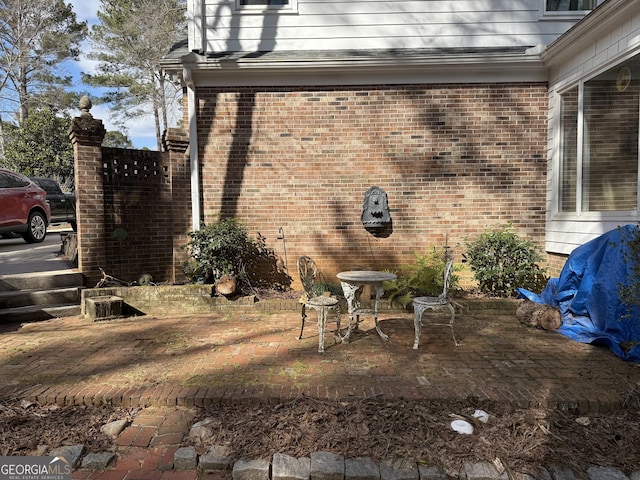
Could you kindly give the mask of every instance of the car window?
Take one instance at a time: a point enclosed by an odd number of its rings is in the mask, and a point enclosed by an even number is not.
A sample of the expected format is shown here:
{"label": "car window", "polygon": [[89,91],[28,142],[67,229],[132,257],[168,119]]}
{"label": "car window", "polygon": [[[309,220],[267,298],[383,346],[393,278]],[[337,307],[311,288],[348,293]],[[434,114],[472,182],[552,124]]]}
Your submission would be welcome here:
{"label": "car window", "polygon": [[0,188],[17,188],[27,186],[29,183],[29,181],[18,176],[10,174],[11,173],[0,172]]}
{"label": "car window", "polygon": [[55,181],[47,179],[38,179],[37,181],[33,181],[36,183],[43,189],[48,193],[57,193],[58,189]]}

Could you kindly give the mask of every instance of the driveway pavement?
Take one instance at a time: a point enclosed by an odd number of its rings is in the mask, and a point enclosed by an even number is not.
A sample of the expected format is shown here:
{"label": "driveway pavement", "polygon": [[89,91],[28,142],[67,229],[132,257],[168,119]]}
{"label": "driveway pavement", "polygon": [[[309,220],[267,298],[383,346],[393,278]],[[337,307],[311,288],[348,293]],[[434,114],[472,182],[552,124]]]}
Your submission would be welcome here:
{"label": "driveway pavement", "polygon": [[66,259],[60,256],[61,246],[60,234],[68,230],[65,225],[49,228],[46,238],[42,243],[28,244],[20,237],[8,239],[0,238],[0,276],[30,273],[49,272],[57,272],[69,270],[73,267]]}

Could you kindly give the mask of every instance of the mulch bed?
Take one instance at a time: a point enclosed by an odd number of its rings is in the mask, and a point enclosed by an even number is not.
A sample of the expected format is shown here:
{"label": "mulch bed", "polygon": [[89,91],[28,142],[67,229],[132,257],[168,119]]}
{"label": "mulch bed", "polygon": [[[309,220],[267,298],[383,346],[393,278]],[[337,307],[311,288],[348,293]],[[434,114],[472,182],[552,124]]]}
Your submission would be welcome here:
{"label": "mulch bed", "polygon": [[0,456],[16,456],[45,455],[52,449],[60,446],[84,444],[89,452],[104,452],[114,450],[113,440],[104,434],[100,429],[104,424],[121,419],[133,419],[138,409],[103,406],[99,407],[75,406],[41,405],[30,402],[16,400],[0,402]]}
{"label": "mulch bed", "polygon": [[[450,475],[457,475],[465,462],[490,462],[516,472],[536,472],[538,467],[556,465],[582,472],[592,465],[616,468],[628,474],[640,469],[640,410],[637,403],[615,412],[583,416],[547,409],[513,409],[491,404],[443,403],[412,401],[383,403],[372,401],[332,402],[301,397],[287,404],[251,408],[234,406],[221,406],[201,413],[200,419],[208,418],[212,420],[214,435],[207,445],[228,445],[235,458],[263,458],[279,453],[298,457],[307,456],[315,450],[338,453],[350,458],[364,456],[378,460],[400,458],[414,459],[423,464],[439,465]],[[455,419],[465,419],[475,427],[472,435],[459,434],[449,426]],[[485,424],[473,416],[478,409],[488,412],[489,419]],[[196,445],[201,450],[206,450],[206,445]]]}
{"label": "mulch bed", "polygon": [[[555,465],[583,472],[592,464],[616,468],[627,474],[640,469],[640,402],[634,397],[624,409],[615,412],[594,414],[581,417],[571,413],[544,409],[513,409],[490,404],[420,402],[416,401],[379,402],[371,401],[331,402],[302,397],[285,404],[245,406],[224,405],[198,411],[196,421],[209,418],[214,434],[205,444],[195,444],[185,435],[184,446],[194,444],[202,454],[211,445],[227,445],[234,458],[268,458],[277,452],[301,458],[315,451],[335,452],[348,457],[368,456],[378,461],[400,457],[414,459],[422,463],[439,465],[452,475],[458,472],[465,462],[492,462],[514,472],[535,472],[538,467]],[[100,426],[117,419],[133,419],[139,409],[126,408],[41,405],[14,401],[0,403],[0,455],[45,455],[52,447],[84,443],[87,452],[115,451],[114,443],[100,431]],[[472,435],[464,435],[453,431],[449,424],[456,419],[466,419],[476,427]],[[489,414],[487,423],[479,422],[473,415],[478,408]]]}

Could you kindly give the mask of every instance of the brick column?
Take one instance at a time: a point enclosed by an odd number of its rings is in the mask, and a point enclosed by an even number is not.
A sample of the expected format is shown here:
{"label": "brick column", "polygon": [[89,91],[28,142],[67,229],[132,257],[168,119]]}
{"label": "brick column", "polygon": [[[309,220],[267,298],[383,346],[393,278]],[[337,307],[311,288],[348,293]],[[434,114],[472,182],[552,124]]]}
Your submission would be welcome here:
{"label": "brick column", "polygon": [[81,115],[73,119],[69,134],[74,150],[75,184],[78,245],[78,269],[83,274],[86,286],[91,287],[95,285],[101,277],[97,266],[105,266],[104,199],[102,153],[101,147],[106,131],[101,120],[94,119],[89,112],[91,104],[87,96],[80,101]]}
{"label": "brick column", "polygon": [[189,136],[185,130],[178,128],[168,128],[163,137],[164,150],[169,157],[168,163],[171,186],[171,227],[173,242],[173,268],[172,283],[183,283],[185,277],[182,264],[188,259],[184,247],[189,239],[187,234],[191,227],[191,197],[189,156],[187,152],[189,145]]}

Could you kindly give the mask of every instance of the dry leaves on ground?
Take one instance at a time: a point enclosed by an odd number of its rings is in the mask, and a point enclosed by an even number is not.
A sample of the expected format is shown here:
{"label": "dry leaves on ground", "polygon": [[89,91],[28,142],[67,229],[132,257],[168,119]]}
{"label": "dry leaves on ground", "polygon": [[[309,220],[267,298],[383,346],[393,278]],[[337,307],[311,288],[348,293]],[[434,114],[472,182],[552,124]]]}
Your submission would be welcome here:
{"label": "dry leaves on ground", "polygon": [[[640,469],[640,419],[638,406],[606,414],[599,414],[586,417],[548,409],[513,409],[490,404],[412,401],[383,402],[369,401],[334,402],[300,398],[288,403],[271,406],[221,406],[201,411],[200,419],[210,417],[213,421],[214,437],[207,443],[228,446],[236,458],[264,458],[279,452],[297,457],[307,456],[314,451],[327,451],[342,454],[346,457],[368,456],[378,461],[387,458],[410,458],[426,464],[440,465],[450,474],[457,473],[465,462],[492,462],[499,458],[503,465],[517,472],[533,471],[540,466],[560,465],[584,472],[589,465],[600,465],[619,469],[627,473]],[[472,435],[462,435],[451,429],[450,422],[460,418],[468,420],[476,428]],[[479,409],[489,413],[488,423],[482,423],[472,415]]]}
{"label": "dry leaves on ground", "polygon": [[[378,461],[400,457],[440,466],[451,474],[458,472],[465,462],[492,462],[498,459],[514,472],[534,472],[540,466],[559,465],[583,473],[589,465],[600,465],[618,469],[627,474],[640,469],[640,409],[637,403],[619,411],[586,416],[546,409],[513,409],[497,405],[469,401],[439,403],[419,401],[376,402],[370,401],[330,402],[302,397],[287,403],[274,405],[223,405],[198,410],[194,422],[210,417],[215,435],[204,445],[195,445],[201,453],[211,445],[227,445],[235,458],[270,458],[275,452],[300,457],[315,451],[327,451],[342,454],[346,457],[368,456]],[[0,403],[0,455],[43,455],[53,447],[83,443],[87,452],[114,451],[113,442],[100,431],[100,426],[117,419],[133,419],[139,410],[106,406],[97,407],[30,405],[16,401]],[[461,417],[474,424],[476,430],[470,435],[459,434],[451,429],[450,422]],[[490,415],[487,423],[478,422],[473,416],[476,409],[481,409]],[[192,444],[185,431],[184,446]]]}
{"label": "dry leaves on ground", "polygon": [[106,405],[102,407],[42,405],[24,401],[8,401],[0,403],[0,456],[12,456],[43,455],[57,446],[84,444],[88,452],[105,452],[114,450],[113,441],[100,430],[104,424],[121,419],[133,419],[137,409],[111,407]]}

